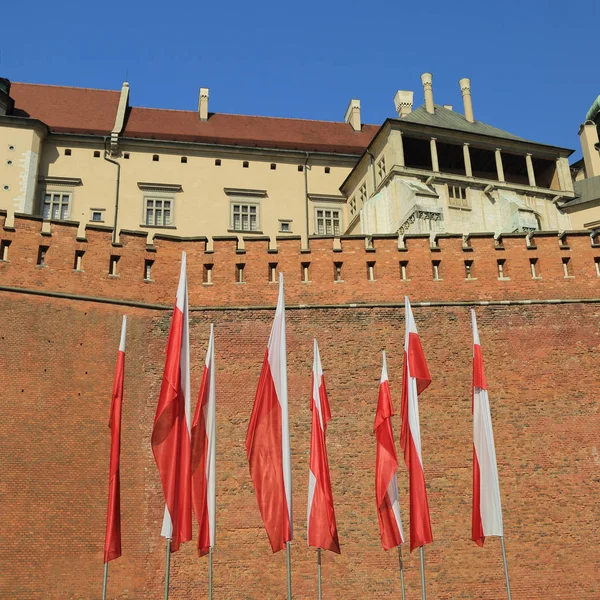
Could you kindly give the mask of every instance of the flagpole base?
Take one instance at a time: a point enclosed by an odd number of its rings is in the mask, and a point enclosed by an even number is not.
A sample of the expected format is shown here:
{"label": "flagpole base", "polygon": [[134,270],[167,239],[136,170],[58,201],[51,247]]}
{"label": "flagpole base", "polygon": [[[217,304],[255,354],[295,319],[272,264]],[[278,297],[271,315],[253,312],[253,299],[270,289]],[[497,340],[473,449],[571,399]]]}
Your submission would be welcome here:
{"label": "flagpole base", "polygon": [[424,558],[424,550],[422,545],[419,550],[420,550],[420,564],[421,574],[422,596],[422,600],[426,600],[426,586],[425,581]]}
{"label": "flagpole base", "polygon": [[171,540],[167,538],[166,543],[166,556],[165,573],[164,596],[164,600],[168,600],[169,594],[170,569],[170,561],[171,549],[170,544]]}
{"label": "flagpole base", "polygon": [[288,600],[292,600],[292,596],[291,573],[291,556],[290,543],[289,540],[286,544],[286,556],[287,578],[287,594]]}
{"label": "flagpole base", "polygon": [[104,565],[103,587],[102,596],[102,600],[106,600],[107,585],[108,567],[108,563],[107,561]]}
{"label": "flagpole base", "polygon": [[509,577],[507,561],[505,547],[504,537],[500,536],[504,567],[506,584],[508,600],[512,600]]}
{"label": "flagpole base", "polygon": [[405,589],[405,585],[403,565],[402,552],[401,545],[399,545],[398,548],[399,565],[401,584],[401,588],[402,600],[406,600]]}

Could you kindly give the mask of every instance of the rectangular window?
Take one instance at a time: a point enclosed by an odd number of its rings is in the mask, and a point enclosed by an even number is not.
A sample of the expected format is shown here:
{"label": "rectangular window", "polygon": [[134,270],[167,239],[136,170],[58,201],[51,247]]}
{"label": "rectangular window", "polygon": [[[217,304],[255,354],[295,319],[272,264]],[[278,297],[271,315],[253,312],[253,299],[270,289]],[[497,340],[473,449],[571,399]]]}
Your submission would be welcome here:
{"label": "rectangular window", "polygon": [[568,257],[563,257],[562,260],[563,269],[564,277],[566,278],[573,277],[571,262],[571,259]]}
{"label": "rectangular window", "polygon": [[144,264],[144,280],[147,281],[151,281],[151,272],[153,264],[154,264],[154,260],[149,259],[145,259]]}
{"label": "rectangular window", "polygon": [[109,275],[112,276],[116,276],[118,275],[117,266],[120,259],[120,256],[116,255],[111,255],[109,265]]}
{"label": "rectangular window", "polygon": [[499,259],[497,260],[498,272],[498,277],[499,279],[503,279],[507,278],[506,272],[505,259]]}
{"label": "rectangular window", "polygon": [[99,210],[92,210],[91,215],[91,221],[96,222],[103,222],[103,212]]}
{"label": "rectangular window", "polygon": [[408,276],[407,278],[408,273],[407,268],[408,270],[408,261],[401,261],[400,264],[400,274],[401,280],[406,281],[408,280]]}
{"label": "rectangular window", "polygon": [[448,185],[449,206],[456,208],[469,208],[467,196],[467,190],[465,187],[461,186]]}
{"label": "rectangular window", "polygon": [[237,264],[236,267],[236,283],[244,283],[244,274],[245,264]]}
{"label": "rectangular window", "polygon": [[386,170],[385,157],[383,156],[377,164],[378,170],[379,181],[381,181],[385,178],[386,174]]}
{"label": "rectangular window", "polygon": [[203,283],[208,285],[212,284],[213,264],[205,264],[203,270]]}
{"label": "rectangular window", "polygon": [[600,277],[600,257],[596,257],[594,260],[595,264],[595,268],[597,276]]}
{"label": "rectangular window", "polygon": [[540,274],[538,266],[538,260],[537,258],[534,258],[530,259],[530,266],[532,278],[536,278],[540,277]]}
{"label": "rectangular window", "polygon": [[46,265],[45,260],[49,247],[47,246],[39,246],[37,262],[37,266],[45,267]]}
{"label": "rectangular window", "polygon": [[8,261],[8,252],[11,241],[9,240],[3,240],[1,241],[0,242],[0,261]]}
{"label": "rectangular window", "polygon": [[280,232],[285,233],[290,233],[291,231],[291,221],[280,221]]}
{"label": "rectangular window", "polygon": [[375,262],[367,262],[367,279],[370,281],[375,281],[375,270],[374,272],[375,266]]}
{"label": "rectangular window", "polygon": [[362,206],[367,200],[367,186],[366,182],[360,186],[359,191],[360,205]]}
{"label": "rectangular window", "polygon": [[81,271],[83,270],[82,265],[83,257],[85,253],[85,251],[81,250],[77,250],[75,253],[74,266],[74,270],[77,271]]}
{"label": "rectangular window", "polygon": [[316,231],[317,235],[330,235],[339,236],[341,233],[341,216],[339,210],[323,209],[316,209]]}
{"label": "rectangular window", "polygon": [[173,200],[171,199],[157,198],[145,198],[145,212],[144,221],[145,225],[155,227],[163,227],[172,225],[172,214]]}
{"label": "rectangular window", "polygon": [[269,263],[268,268],[268,281],[272,283],[276,283],[277,281],[277,263]]}
{"label": "rectangular window", "polygon": [[433,279],[436,280],[440,280],[440,261],[432,261],[432,269]]}
{"label": "rectangular window", "polygon": [[249,204],[240,204],[236,203],[232,205],[232,218],[231,229],[238,231],[258,231],[258,206]]}
{"label": "rectangular window", "polygon": [[42,217],[47,220],[51,219],[56,220],[66,220],[69,216],[69,207],[71,195],[72,194],[59,192],[48,192],[43,195]]}
{"label": "rectangular window", "polygon": [[350,213],[352,215],[354,215],[356,212],[356,201],[355,197],[351,197],[349,201]]}
{"label": "rectangular window", "polygon": [[467,260],[469,261],[465,261],[465,275],[466,279],[473,279],[473,261],[471,260]]}
{"label": "rectangular window", "polygon": [[303,283],[307,283],[310,281],[309,277],[310,273],[309,271],[310,267],[310,263],[308,262],[303,262],[301,265],[301,280]]}
{"label": "rectangular window", "polygon": [[342,282],[343,281],[342,276],[342,269],[343,263],[341,262],[335,262],[334,265],[334,281],[338,282]]}

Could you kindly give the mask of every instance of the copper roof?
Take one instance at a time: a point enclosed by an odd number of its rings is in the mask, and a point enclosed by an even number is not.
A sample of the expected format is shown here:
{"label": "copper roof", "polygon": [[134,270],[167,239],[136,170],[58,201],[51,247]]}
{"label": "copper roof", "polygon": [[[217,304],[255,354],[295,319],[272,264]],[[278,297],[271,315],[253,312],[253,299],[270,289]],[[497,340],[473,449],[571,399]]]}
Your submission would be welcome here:
{"label": "copper roof", "polygon": [[[374,125],[363,125],[362,131],[356,132],[345,122],[335,122],[211,113],[207,121],[199,121],[198,112],[130,107],[122,137],[218,144],[359,155],[363,153],[379,128]],[[20,83],[12,83],[11,95],[15,101],[15,115],[32,117],[43,122],[54,132],[100,135],[109,135],[114,126],[120,92],[81,88]]]}

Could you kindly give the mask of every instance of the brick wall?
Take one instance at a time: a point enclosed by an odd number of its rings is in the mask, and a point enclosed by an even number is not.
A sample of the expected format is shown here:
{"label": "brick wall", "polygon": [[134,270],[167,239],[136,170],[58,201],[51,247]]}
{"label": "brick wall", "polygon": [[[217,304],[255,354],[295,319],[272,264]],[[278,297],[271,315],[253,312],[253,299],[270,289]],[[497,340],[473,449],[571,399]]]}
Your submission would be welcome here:
{"label": "brick wall", "polygon": [[[272,555],[261,524],[245,457],[244,438],[274,311],[247,307],[275,305],[276,287],[268,283],[268,263],[278,262],[286,274],[287,304],[312,305],[288,311],[288,350],[295,534],[292,550],[294,598],[316,598],[316,553],[305,546],[310,417],[309,404],[313,335],[319,341],[333,415],[328,432],[328,447],[342,556],[323,555],[324,598],[398,598],[400,594],[396,552],[383,553],[379,540],[373,488],[375,445],[372,431],[383,348],[387,350],[394,405],[399,412],[404,321],[402,307],[373,305],[400,302],[405,292],[418,302],[446,302],[441,306],[415,306],[415,314],[433,379],[420,405],[424,461],[435,542],[426,548],[428,592],[433,599],[505,599],[500,545],[491,538],[482,551],[470,541],[471,439],[471,336],[468,308],[451,302],[522,302],[479,306],[477,310],[492,405],[513,597],[524,600],[571,597],[597,599],[600,583],[598,374],[600,339],[600,304],[591,301],[556,304],[545,300],[599,298],[594,259],[599,252],[586,235],[568,234],[559,246],[558,236],[533,238],[536,249],[528,249],[523,238],[505,237],[503,250],[496,250],[490,238],[471,238],[471,250],[463,250],[461,238],[440,238],[438,250],[431,251],[428,238],[408,238],[406,251],[398,251],[398,240],[375,239],[375,252],[366,252],[364,239],[342,240],[342,252],[333,252],[331,240],[312,240],[310,253],[299,254],[299,241],[281,243],[277,254],[266,252],[266,242],[247,243],[245,254],[236,253],[233,242],[215,241],[213,254],[206,254],[204,242],[155,241],[155,251],[148,254],[144,238],[122,235],[122,248],[111,247],[109,231],[87,231],[87,242],[75,241],[76,227],[52,225],[52,236],[40,236],[40,222],[17,218],[14,232],[0,230],[0,240],[12,235],[8,263],[0,263],[0,457],[0,520],[3,524],[0,597],[17,599],[100,598],[109,446],[108,411],[122,313],[129,315],[123,420],[122,479],[123,557],[110,565],[109,598],[161,598],[165,542],[159,535],[164,504],[149,442],[159,387],[171,312],[143,304],[172,304],[181,249],[188,250],[190,283],[193,405],[197,394],[210,323],[215,322],[217,373],[217,545],[214,556],[215,598],[285,598],[285,555]],[[172,599],[205,597],[207,561],[198,559],[191,542],[172,558]],[[404,553],[409,598],[420,594],[418,554]],[[139,307],[29,294],[20,290],[136,301]],[[401,464],[399,476],[402,515],[408,532],[407,475]],[[214,265],[213,286],[201,285],[202,266],[207,259]],[[109,256],[121,251],[118,278],[107,277]],[[74,251],[85,247],[84,273],[73,273]],[[247,284],[234,284],[235,264],[245,259]],[[153,255],[153,283],[143,283],[143,260]],[[38,245],[48,245],[47,268],[35,268]],[[300,263],[311,261],[311,284],[300,284]],[[333,261],[344,262],[344,283],[333,283]],[[498,281],[497,259],[505,256],[509,281]],[[573,278],[564,278],[561,257],[572,256]],[[532,279],[528,258],[538,258],[542,279]],[[431,260],[440,260],[442,281],[431,281]],[[399,260],[409,260],[409,282],[400,281]],[[376,282],[367,281],[366,261],[376,260]],[[473,281],[465,281],[464,260],[473,260]],[[374,306],[347,306],[362,301]],[[397,436],[401,419],[394,417]]]}

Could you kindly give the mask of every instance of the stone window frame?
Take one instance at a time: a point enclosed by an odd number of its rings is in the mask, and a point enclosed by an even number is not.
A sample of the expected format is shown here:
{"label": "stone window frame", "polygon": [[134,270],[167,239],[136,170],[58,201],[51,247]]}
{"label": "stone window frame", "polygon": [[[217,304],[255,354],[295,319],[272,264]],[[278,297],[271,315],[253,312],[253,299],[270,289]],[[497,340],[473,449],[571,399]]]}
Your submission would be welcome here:
{"label": "stone window frame", "polygon": [[[448,204],[449,208],[463,210],[472,210],[470,194],[471,196],[470,188],[464,185],[448,183],[446,186],[447,190]],[[454,194],[456,190],[464,190],[464,198],[457,198]]]}
{"label": "stone window frame", "polygon": [[[40,189],[39,198],[38,213],[45,221],[56,220],[60,220],[65,221],[69,220],[73,212],[75,200],[75,188],[82,185],[82,180],[79,178],[54,177],[39,178]],[[53,196],[57,194],[62,196],[69,195],[67,215],[64,217],[52,218],[52,201],[50,204],[50,213],[48,217],[44,217],[45,196],[49,195]]]}
{"label": "stone window frame", "polygon": [[[138,182],[138,187],[143,193],[141,207],[141,217],[140,228],[163,229],[176,229],[177,215],[177,209],[176,194],[183,191],[181,184],[171,184],[144,182]],[[148,200],[171,201],[170,214],[170,223],[161,225],[147,224],[147,204]],[[162,209],[164,212],[164,204]],[[164,214],[163,216],[163,224],[164,222]]]}
{"label": "stone window frame", "polygon": [[[267,198],[267,190],[236,188],[223,188],[229,202],[229,216],[228,231],[232,233],[257,234],[262,234],[261,224],[262,210],[262,200]],[[244,206],[256,208],[256,225],[255,229],[250,228],[246,229],[241,228],[241,218],[240,221],[240,228],[235,228],[234,217],[234,206]],[[250,224],[250,217],[247,222]],[[247,214],[250,215],[249,209]]]}
{"label": "stone window frame", "polygon": [[[144,194],[142,206],[142,221],[141,226],[143,227],[157,229],[171,229],[176,228],[175,221],[176,223],[175,214],[176,216],[175,206],[176,208],[175,196],[168,194],[159,192],[157,193],[152,193]],[[148,201],[159,201],[163,203],[160,209],[163,213],[162,217],[163,223],[162,225],[151,224],[147,222],[147,205]],[[164,202],[170,202],[170,218],[169,223],[165,224],[164,217]],[[151,210],[156,211],[156,206],[153,206]],[[154,212],[154,221],[156,216],[156,212]]]}
{"label": "stone window frame", "polygon": [[[344,214],[341,206],[337,205],[318,204],[314,206],[314,227],[315,235],[321,235],[338,237],[344,234]],[[324,232],[319,234],[318,219],[318,211],[329,211],[338,213],[339,231],[336,235],[333,225],[333,214],[331,218],[332,222],[332,233],[330,234],[326,233],[326,227],[324,222]],[[325,220],[325,216],[321,217]]]}

